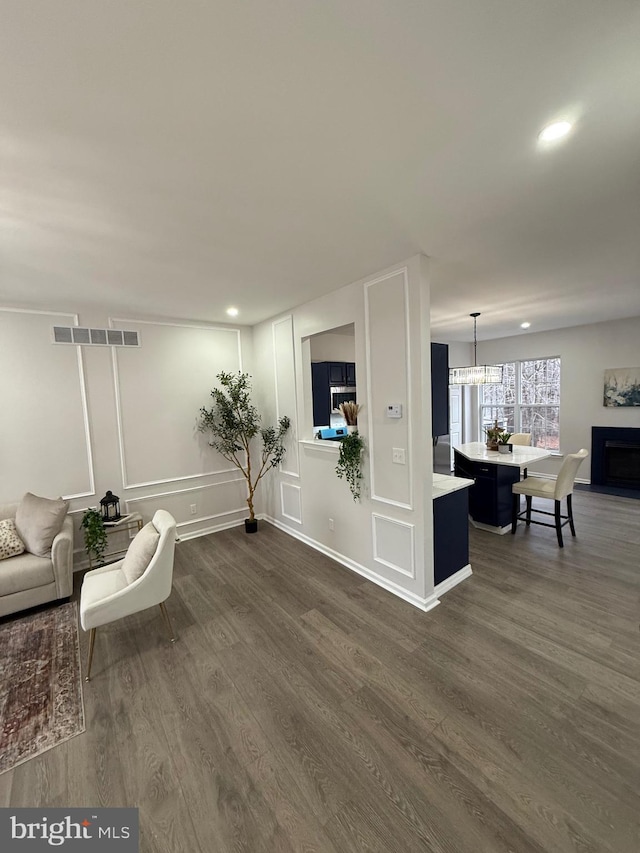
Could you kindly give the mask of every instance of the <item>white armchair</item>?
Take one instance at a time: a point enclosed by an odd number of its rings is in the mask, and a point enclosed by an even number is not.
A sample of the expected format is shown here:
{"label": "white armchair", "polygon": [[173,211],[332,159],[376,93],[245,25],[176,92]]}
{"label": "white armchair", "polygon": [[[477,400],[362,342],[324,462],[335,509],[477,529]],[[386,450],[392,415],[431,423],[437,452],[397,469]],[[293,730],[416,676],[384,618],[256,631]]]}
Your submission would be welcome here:
{"label": "white armchair", "polygon": [[88,572],[83,579],[80,603],[80,619],[83,630],[90,631],[89,652],[85,681],[89,681],[93,656],[96,628],[156,605],[160,607],[172,643],[175,639],[169,617],[164,603],[171,593],[176,535],[176,521],[166,510],[158,510],[149,524],[145,525],[131,543],[124,559]]}

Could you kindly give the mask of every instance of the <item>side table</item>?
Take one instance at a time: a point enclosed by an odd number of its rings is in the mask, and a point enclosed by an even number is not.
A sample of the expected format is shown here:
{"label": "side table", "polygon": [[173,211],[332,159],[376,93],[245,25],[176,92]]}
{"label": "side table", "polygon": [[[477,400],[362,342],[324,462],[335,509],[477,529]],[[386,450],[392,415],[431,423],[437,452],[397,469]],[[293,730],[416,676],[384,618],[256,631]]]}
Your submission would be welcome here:
{"label": "side table", "polygon": [[[133,512],[115,522],[104,522],[104,528],[109,540],[114,534],[128,532],[130,535],[132,531],[136,533],[142,528],[143,524],[141,513]],[[117,548],[107,552],[103,556],[103,565],[117,560],[111,559],[115,557],[119,559],[127,550],[128,544],[123,547]],[[95,562],[89,554],[89,569],[95,568]]]}

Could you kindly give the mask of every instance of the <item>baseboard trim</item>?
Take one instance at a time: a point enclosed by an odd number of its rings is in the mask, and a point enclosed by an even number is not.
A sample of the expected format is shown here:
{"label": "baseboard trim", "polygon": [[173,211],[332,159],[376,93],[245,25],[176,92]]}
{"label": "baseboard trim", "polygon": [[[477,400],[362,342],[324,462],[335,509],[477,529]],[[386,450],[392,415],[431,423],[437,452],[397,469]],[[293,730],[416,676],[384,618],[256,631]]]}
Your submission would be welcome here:
{"label": "baseboard trim", "polygon": [[295,538],[354,572],[421,610],[427,612],[435,607],[440,603],[435,593],[426,598],[422,598],[396,584],[392,581],[378,575],[366,567],[358,563],[304,534],[287,526],[280,521],[268,515],[261,515],[260,517],[282,531]]}
{"label": "baseboard trim", "polygon": [[498,535],[505,535],[511,531],[511,522],[509,525],[502,527],[497,527],[480,522],[476,521],[469,516],[469,520],[473,527],[477,529],[492,533]]}
{"label": "baseboard trim", "polygon": [[472,575],[472,569],[470,563],[434,587],[434,593],[436,596],[440,596],[444,594]]}
{"label": "baseboard trim", "polygon": [[218,532],[235,527],[244,525],[244,518],[237,520],[232,520],[223,522],[203,528],[187,532],[178,531],[178,542],[192,539]]}

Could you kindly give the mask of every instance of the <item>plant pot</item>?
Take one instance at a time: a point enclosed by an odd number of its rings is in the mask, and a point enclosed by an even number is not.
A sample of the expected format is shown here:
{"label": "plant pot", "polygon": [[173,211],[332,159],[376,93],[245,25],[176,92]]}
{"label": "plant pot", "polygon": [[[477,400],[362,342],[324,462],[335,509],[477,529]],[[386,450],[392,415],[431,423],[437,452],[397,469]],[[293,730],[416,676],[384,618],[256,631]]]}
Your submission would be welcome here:
{"label": "plant pot", "polygon": [[245,528],[245,532],[248,534],[252,533],[256,533],[258,529],[258,519],[244,519]]}
{"label": "plant pot", "polygon": [[486,444],[488,450],[491,451],[498,451],[499,447],[497,441],[493,441],[489,440]]}
{"label": "plant pot", "polygon": [[499,453],[506,454],[511,452],[511,445],[507,444],[500,444],[499,446],[498,444],[498,449]]}

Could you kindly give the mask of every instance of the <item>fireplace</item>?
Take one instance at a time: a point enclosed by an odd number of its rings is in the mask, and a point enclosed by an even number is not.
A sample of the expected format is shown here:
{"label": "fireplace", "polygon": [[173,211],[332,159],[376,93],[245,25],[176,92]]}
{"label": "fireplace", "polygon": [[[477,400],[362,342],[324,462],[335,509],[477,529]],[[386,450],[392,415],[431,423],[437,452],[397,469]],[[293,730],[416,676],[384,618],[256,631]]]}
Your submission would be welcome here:
{"label": "fireplace", "polygon": [[592,452],[591,481],[593,485],[603,485],[621,488],[640,489],[640,428],[600,427],[592,427]]}

